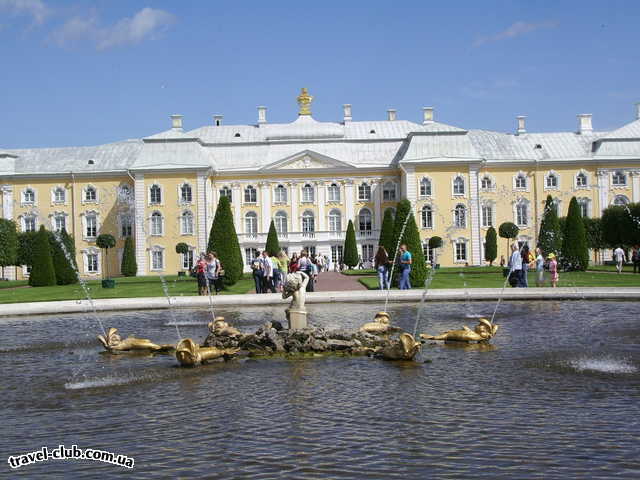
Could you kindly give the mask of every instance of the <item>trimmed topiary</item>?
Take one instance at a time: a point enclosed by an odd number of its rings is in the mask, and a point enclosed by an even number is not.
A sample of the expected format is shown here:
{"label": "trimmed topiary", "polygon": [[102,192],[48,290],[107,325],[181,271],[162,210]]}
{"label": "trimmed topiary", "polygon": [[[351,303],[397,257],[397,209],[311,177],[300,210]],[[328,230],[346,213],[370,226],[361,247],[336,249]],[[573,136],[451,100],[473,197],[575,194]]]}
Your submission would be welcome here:
{"label": "trimmed topiary", "polygon": [[438,263],[437,259],[438,249],[442,247],[443,246],[443,242],[442,238],[438,236],[434,236],[429,239],[428,244],[429,248],[433,250],[433,267],[437,267]]}
{"label": "trimmed topiary", "polygon": [[507,254],[509,254],[509,241],[514,239],[518,237],[519,230],[518,226],[511,222],[503,222],[499,227],[498,233],[501,238],[507,239]]}
{"label": "trimmed topiary", "polygon": [[12,266],[16,264],[18,253],[18,237],[16,225],[14,221],[6,219],[0,219],[0,267],[2,267],[2,275],[0,278],[4,278],[4,268],[7,266]]}
{"label": "trimmed topiary", "polygon": [[53,262],[56,278],[56,284],[63,285],[74,284],[78,282],[77,267],[75,257],[75,246],[72,237],[68,235],[65,229],[57,233],[50,232],[50,241],[52,249]]}
{"label": "trimmed topiary", "polygon": [[233,285],[243,276],[243,261],[235,228],[229,200],[226,196],[221,196],[218,205],[209,236],[208,247],[208,251],[216,251],[218,257],[225,272],[224,281],[226,285]]}
{"label": "trimmed topiary", "polygon": [[537,247],[540,248],[544,255],[546,256],[550,253],[554,253],[558,255],[562,246],[562,232],[552,196],[548,195],[546,200],[539,232]]}
{"label": "trimmed topiary", "polygon": [[265,250],[269,253],[270,256],[277,256],[280,251],[280,248],[278,236],[273,219],[271,221],[266,242]]}
{"label": "trimmed topiary", "polygon": [[391,208],[387,208],[384,213],[384,215],[378,244],[384,247],[388,255],[392,257],[395,247],[393,244],[394,232],[394,217],[393,212]]}
{"label": "trimmed topiary", "polygon": [[137,263],[135,254],[135,250],[133,240],[131,237],[127,237],[125,241],[122,259],[121,264],[121,274],[128,277],[137,275]]}
{"label": "trimmed topiary", "polygon": [[56,285],[56,279],[52,256],[51,247],[49,239],[49,234],[42,225],[41,225],[34,242],[33,247],[33,261],[28,284],[34,287],[45,286],[51,286]]}
{"label": "trimmed topiary", "polygon": [[[108,279],[109,278],[108,271],[108,250],[116,246],[116,241],[112,234],[100,234],[96,240],[96,245],[100,248],[105,250],[105,258],[104,262],[105,268],[105,273]],[[105,278],[103,274],[103,279]]]}
{"label": "trimmed topiary", "polygon": [[570,202],[563,233],[562,253],[561,264],[565,270],[577,270],[584,271],[588,266],[589,257],[585,229],[579,205],[576,198],[573,196]]}
{"label": "trimmed topiary", "polygon": [[489,227],[486,233],[485,240],[485,247],[484,256],[485,260],[489,262],[490,267],[497,257],[497,235],[496,231],[493,227]]}
{"label": "trimmed topiary", "polygon": [[354,226],[352,220],[349,220],[347,228],[345,240],[343,250],[343,261],[349,268],[353,268],[358,265],[359,261],[358,249],[357,248]]}
{"label": "trimmed topiary", "polygon": [[[427,273],[422,243],[410,202],[406,198],[398,203],[394,225],[394,251],[390,253],[390,257],[394,258],[394,262],[398,263],[397,252],[397,245],[406,244],[408,250],[412,256],[412,261],[410,279],[412,286],[422,286],[426,280]],[[398,269],[394,269],[394,277],[397,277]],[[402,233],[405,222],[404,233]]]}

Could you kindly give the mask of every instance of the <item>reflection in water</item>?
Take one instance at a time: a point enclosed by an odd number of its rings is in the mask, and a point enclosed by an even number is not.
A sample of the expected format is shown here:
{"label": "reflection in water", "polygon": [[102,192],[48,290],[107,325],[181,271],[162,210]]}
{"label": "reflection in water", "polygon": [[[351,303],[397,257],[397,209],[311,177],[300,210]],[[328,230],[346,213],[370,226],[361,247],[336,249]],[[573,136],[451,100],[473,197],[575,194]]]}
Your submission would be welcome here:
{"label": "reflection in water", "polygon": [[[385,362],[365,357],[339,357],[252,359],[214,362],[196,369],[180,369],[171,355],[103,355],[96,339],[95,322],[81,315],[1,319],[0,333],[0,374],[3,379],[3,430],[0,447],[8,455],[60,444],[99,448],[135,457],[135,477],[250,479],[541,478],[638,478],[636,429],[631,419],[640,416],[640,375],[638,353],[637,303],[615,302],[615,319],[610,314],[612,302],[535,302],[504,302],[495,318],[502,328],[490,344],[425,343],[420,362]],[[102,321],[125,332],[167,343],[175,342],[175,327],[167,311],[100,313]],[[92,462],[52,462],[25,467],[18,472],[31,479],[47,474],[55,478],[115,478],[123,473],[117,468]],[[313,325],[355,328],[372,319],[380,305],[308,305]],[[465,303],[425,303],[431,331],[444,331],[464,325]],[[234,311],[215,311],[243,331],[253,331],[266,320],[283,320],[281,308],[249,307]],[[206,337],[209,310],[175,310],[182,334],[200,342]],[[393,322],[410,331],[415,324],[416,305],[388,304]],[[576,346],[576,328],[602,340],[602,345]],[[491,312],[494,302],[473,303],[474,312]],[[79,363],[83,370],[73,378]]]}

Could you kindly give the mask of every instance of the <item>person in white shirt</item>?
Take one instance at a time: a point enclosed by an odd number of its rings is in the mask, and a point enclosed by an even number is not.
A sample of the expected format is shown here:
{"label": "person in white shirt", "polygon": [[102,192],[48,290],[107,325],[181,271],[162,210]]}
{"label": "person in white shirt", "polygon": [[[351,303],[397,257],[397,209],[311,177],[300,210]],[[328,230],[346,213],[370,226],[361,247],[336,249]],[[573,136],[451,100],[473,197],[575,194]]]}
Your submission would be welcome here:
{"label": "person in white shirt", "polygon": [[619,247],[614,250],[613,255],[616,262],[616,267],[617,271],[619,274],[622,272],[623,264],[626,259],[624,251],[620,245]]}
{"label": "person in white shirt", "polygon": [[516,281],[515,281],[513,286],[518,287],[523,287],[522,274],[522,258],[517,243],[513,243],[511,247],[512,253],[509,262],[510,270],[511,274]]}

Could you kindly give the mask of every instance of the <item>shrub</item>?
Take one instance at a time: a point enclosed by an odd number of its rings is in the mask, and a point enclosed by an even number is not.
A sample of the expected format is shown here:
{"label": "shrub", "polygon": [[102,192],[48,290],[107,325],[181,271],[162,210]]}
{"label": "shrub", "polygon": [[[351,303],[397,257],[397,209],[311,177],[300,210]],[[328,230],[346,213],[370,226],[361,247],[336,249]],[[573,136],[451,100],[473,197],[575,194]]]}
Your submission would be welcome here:
{"label": "shrub", "polygon": [[519,231],[518,226],[511,222],[503,222],[499,227],[499,237],[507,239],[507,255],[509,252],[509,240],[517,238]]}
{"label": "shrub", "polygon": [[567,270],[579,270],[584,271],[588,266],[589,257],[586,238],[585,227],[582,218],[581,212],[576,197],[571,198],[563,232],[562,254],[561,261],[563,268]]}
{"label": "shrub", "polygon": [[56,279],[52,256],[51,247],[49,239],[49,235],[42,224],[34,240],[33,249],[33,262],[29,279],[29,285],[34,287],[43,286],[51,286],[56,285]]}
{"label": "shrub", "polygon": [[216,252],[223,268],[225,272],[224,280],[226,285],[233,285],[242,277],[243,271],[243,261],[233,220],[229,199],[225,196],[221,196],[218,205],[211,229],[208,242],[208,250]]}
{"label": "shrub", "polygon": [[279,253],[280,249],[279,241],[276,229],[273,220],[271,220],[267,238],[266,243],[265,249],[270,256],[275,256]]}
{"label": "shrub", "polygon": [[18,236],[15,221],[4,219],[0,219],[0,267],[2,267],[2,278],[4,278],[4,267],[15,265],[18,257]]}
{"label": "shrub", "polygon": [[135,254],[135,250],[133,240],[131,237],[127,237],[125,241],[122,259],[121,264],[121,274],[125,276],[137,276],[137,263]]}
{"label": "shrub", "polygon": [[16,265],[21,265],[32,266],[33,262],[34,250],[35,242],[38,232],[33,231],[31,232],[22,232],[18,234],[18,249],[17,254]]}
{"label": "shrub", "polygon": [[78,282],[78,277],[75,256],[75,245],[72,237],[68,235],[64,228],[58,234],[51,232],[49,238],[52,249],[53,262],[57,285],[63,285],[74,284]]}
{"label": "shrub", "polygon": [[116,241],[112,234],[100,234],[96,240],[96,245],[100,248],[105,250],[105,258],[104,262],[105,268],[105,273],[108,279],[109,278],[108,271],[108,250],[116,246]]}
{"label": "shrub", "polygon": [[387,208],[384,213],[384,215],[381,230],[378,244],[384,247],[390,257],[394,255],[395,244],[393,246],[394,230],[394,217],[393,212],[391,208]]}
{"label": "shrub", "polygon": [[[413,287],[424,284],[427,274],[423,249],[418,228],[415,220],[410,201],[405,199],[398,203],[394,226],[394,252],[390,253],[390,257],[394,257],[394,262],[398,260],[395,257],[395,250],[398,243],[407,245],[407,250],[412,254],[412,261],[410,279]],[[403,227],[406,221],[406,226],[403,234]],[[394,276],[398,273],[396,268]]]}
{"label": "shrub", "polygon": [[485,240],[485,246],[484,259],[492,265],[493,261],[497,258],[497,235],[496,231],[493,227],[489,227],[486,233]]}
{"label": "shrub", "polygon": [[355,232],[354,226],[352,220],[349,220],[343,249],[343,260],[344,264],[351,268],[357,266],[359,262],[359,258],[356,241]]}
{"label": "shrub", "polygon": [[551,253],[559,254],[562,246],[562,231],[560,227],[560,223],[554,207],[554,203],[551,195],[548,195],[546,200],[539,232],[537,247],[540,248],[545,256]]}

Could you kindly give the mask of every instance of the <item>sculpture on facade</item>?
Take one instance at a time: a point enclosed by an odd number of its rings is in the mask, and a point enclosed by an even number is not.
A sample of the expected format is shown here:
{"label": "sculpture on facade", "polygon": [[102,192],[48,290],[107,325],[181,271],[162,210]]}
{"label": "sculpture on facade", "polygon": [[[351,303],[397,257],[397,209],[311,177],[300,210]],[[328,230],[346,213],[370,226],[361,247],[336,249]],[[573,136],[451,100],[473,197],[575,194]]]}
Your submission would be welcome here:
{"label": "sculpture on facade", "polygon": [[117,329],[112,327],[107,330],[106,337],[98,334],[98,338],[106,350],[110,352],[135,351],[168,351],[173,349],[174,345],[159,345],[152,342],[148,339],[137,338],[130,336],[123,340],[121,338]]}
{"label": "sculpture on facade", "polygon": [[479,342],[488,342],[497,332],[499,328],[499,325],[495,325],[485,318],[480,318],[477,326],[472,331],[469,327],[464,326],[459,330],[451,330],[435,336],[424,334],[420,334],[420,338],[427,340],[438,340],[464,342],[470,342],[474,341]]}
{"label": "sculpture on facade", "polygon": [[236,354],[240,350],[237,348],[202,347],[197,344],[190,338],[187,338],[180,341],[176,347],[176,357],[181,366],[195,366],[204,362],[222,357],[226,359]]}
{"label": "sculpture on facade", "polygon": [[399,339],[394,341],[390,341],[389,344],[379,349],[377,353],[380,357],[386,360],[412,360],[419,351],[421,347],[421,342],[415,340],[411,334],[407,333],[402,333],[399,337]]}
{"label": "sculpture on facade", "polygon": [[301,88],[301,94],[297,97],[297,101],[299,105],[300,109],[299,111],[299,115],[311,115],[310,105],[313,100],[313,96],[309,95],[307,88]]}

